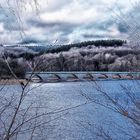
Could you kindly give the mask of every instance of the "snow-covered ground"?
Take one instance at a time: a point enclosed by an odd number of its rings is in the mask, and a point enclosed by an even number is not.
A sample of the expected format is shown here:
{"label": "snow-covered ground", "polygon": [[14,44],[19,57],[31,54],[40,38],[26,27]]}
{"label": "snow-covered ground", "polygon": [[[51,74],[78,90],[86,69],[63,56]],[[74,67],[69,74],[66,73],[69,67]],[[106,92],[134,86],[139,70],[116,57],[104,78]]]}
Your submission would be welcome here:
{"label": "snow-covered ground", "polygon": [[[31,102],[32,102],[39,106],[39,112],[52,112],[47,115],[40,118],[43,123],[43,126],[35,131],[33,139],[36,140],[100,140],[109,139],[108,134],[114,140],[129,140],[130,136],[136,134],[137,132],[132,124],[130,120],[111,110],[105,107],[98,104],[99,103],[109,106],[113,106],[110,101],[109,101],[99,92],[97,88],[98,86],[108,93],[112,98],[117,99],[123,105],[121,106],[126,106],[126,100],[127,98],[124,90],[122,90],[122,85],[130,89],[128,90],[133,92],[139,102],[140,100],[140,91],[139,89],[140,81],[119,80],[121,81],[98,81],[97,83],[91,82],[85,82],[53,83],[48,83],[42,84],[38,83],[32,84],[28,87],[33,90],[31,90],[26,98],[22,107],[26,107]],[[7,85],[1,92],[9,95],[9,92],[13,97],[13,93],[20,93],[21,89],[16,85]],[[27,134],[23,132],[17,140],[23,140],[27,139]],[[133,108],[133,105],[127,100],[127,109]]]}

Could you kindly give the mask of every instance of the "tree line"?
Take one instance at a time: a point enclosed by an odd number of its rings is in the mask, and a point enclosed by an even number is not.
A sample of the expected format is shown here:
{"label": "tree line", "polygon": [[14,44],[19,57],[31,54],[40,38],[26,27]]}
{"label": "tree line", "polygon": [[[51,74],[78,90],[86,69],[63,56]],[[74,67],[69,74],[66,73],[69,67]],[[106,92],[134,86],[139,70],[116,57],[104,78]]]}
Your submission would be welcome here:
{"label": "tree line", "polygon": [[96,40],[94,41],[86,41],[78,43],[69,44],[65,45],[60,45],[60,46],[55,48],[51,48],[46,51],[46,53],[58,53],[64,51],[68,51],[72,48],[74,47],[79,48],[83,47],[92,46],[92,45],[98,47],[112,47],[110,46],[115,47],[122,46],[122,45],[127,43],[127,41],[125,40]]}

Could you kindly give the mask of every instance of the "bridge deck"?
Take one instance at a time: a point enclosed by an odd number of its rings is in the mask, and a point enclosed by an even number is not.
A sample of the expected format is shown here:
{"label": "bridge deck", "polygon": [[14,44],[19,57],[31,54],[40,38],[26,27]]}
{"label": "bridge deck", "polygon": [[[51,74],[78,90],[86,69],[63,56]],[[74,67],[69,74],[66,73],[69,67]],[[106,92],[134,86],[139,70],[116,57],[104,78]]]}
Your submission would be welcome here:
{"label": "bridge deck", "polygon": [[140,79],[140,72],[104,72],[88,71],[77,71],[67,72],[61,71],[63,72],[37,72],[31,73],[33,72],[27,72],[26,74],[26,78],[30,79],[29,78],[31,75],[32,77],[31,76],[32,81],[41,81],[45,82],[54,81],[64,81],[75,80],[75,81],[79,80],[83,81],[82,80],[86,81],[84,80],[97,80],[101,79],[99,80],[107,79],[105,80],[118,79]]}
{"label": "bridge deck", "polygon": [[[34,72],[34,74],[89,74],[87,73],[94,74],[140,74],[140,72],[111,72],[97,71],[73,71],[69,72],[65,71],[57,71],[59,72],[55,71],[57,72],[51,71],[53,72]],[[32,74],[32,72],[26,72],[26,74]]]}

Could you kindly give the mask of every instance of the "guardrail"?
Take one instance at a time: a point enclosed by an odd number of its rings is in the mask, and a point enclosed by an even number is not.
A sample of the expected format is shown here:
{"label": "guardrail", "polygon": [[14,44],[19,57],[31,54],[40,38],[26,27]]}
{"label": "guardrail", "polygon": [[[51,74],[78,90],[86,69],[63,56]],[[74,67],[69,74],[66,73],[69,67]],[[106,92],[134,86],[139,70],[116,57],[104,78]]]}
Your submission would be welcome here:
{"label": "guardrail", "polygon": [[108,72],[86,71],[73,71],[69,72],[64,71],[60,72],[33,72],[35,73],[31,72],[27,72],[26,75],[27,80],[30,76],[32,80],[32,81],[37,82],[42,82],[40,81],[44,82],[57,81],[77,81],[81,80],[79,81],[88,80],[113,80],[118,79],[116,80],[128,79],[132,79],[130,80],[136,79],[140,79],[140,72]]}

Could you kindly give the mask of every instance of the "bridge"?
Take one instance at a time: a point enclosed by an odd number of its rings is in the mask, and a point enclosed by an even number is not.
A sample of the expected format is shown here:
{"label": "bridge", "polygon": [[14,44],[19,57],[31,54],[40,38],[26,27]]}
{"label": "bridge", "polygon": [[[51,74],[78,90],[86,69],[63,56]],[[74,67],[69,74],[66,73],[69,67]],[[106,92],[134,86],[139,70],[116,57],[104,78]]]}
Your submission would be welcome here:
{"label": "bridge", "polygon": [[102,80],[140,80],[140,72],[102,72],[90,71],[86,72],[82,71],[75,71],[67,72],[61,71],[63,72],[27,72],[25,77],[27,78],[25,79],[31,79],[32,82],[58,82],[75,81],[85,81]]}

